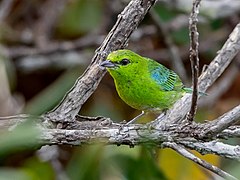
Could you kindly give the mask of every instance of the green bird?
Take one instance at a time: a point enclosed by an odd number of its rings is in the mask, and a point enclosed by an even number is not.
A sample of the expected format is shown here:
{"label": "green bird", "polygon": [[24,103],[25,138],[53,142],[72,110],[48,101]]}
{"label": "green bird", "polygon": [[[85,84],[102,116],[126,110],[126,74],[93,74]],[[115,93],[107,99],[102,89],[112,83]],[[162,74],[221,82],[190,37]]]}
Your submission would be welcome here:
{"label": "green bird", "polygon": [[107,56],[107,60],[102,62],[100,65],[102,67],[106,67],[108,71],[113,78],[115,83],[116,89],[119,95],[124,102],[135,109],[142,110],[142,113],[128,123],[131,123],[147,112],[152,112],[157,113],[165,111],[173,106],[174,103],[183,96],[186,92],[190,93],[193,91],[189,88],[185,88],[181,80],[177,74],[173,71],[167,68],[161,64],[149,58],[143,57],[127,49],[123,49],[112,52]]}

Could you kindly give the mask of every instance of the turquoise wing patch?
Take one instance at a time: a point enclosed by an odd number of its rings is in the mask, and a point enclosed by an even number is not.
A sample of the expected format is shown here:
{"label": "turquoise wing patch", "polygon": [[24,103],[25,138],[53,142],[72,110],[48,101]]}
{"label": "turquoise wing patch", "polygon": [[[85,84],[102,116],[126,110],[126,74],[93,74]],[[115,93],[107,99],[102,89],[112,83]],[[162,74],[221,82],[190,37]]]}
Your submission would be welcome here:
{"label": "turquoise wing patch", "polygon": [[151,78],[155,81],[161,86],[163,90],[168,91],[170,91],[174,89],[177,78],[177,74],[163,66],[160,65],[157,67],[152,68],[150,74],[151,72]]}

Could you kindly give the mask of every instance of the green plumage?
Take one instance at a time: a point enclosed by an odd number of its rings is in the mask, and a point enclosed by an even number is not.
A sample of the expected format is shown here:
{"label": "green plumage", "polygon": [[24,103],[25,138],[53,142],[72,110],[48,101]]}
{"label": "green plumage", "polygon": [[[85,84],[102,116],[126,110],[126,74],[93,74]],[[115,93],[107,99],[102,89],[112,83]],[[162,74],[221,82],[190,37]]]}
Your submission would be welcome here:
{"label": "green plumage", "polygon": [[136,109],[147,111],[159,112],[168,109],[186,92],[182,83],[178,75],[164,66],[153,60],[148,58],[143,57],[129,50],[120,50],[112,52],[108,55],[107,60],[102,63],[101,66],[106,68],[113,78],[115,83],[116,89],[120,97],[124,101],[130,106]]}

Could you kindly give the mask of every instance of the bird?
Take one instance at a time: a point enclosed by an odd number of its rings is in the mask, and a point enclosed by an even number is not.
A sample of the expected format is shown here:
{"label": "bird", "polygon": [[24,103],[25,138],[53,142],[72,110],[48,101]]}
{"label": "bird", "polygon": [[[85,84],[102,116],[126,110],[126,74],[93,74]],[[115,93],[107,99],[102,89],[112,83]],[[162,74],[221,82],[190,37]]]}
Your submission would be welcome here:
{"label": "bird", "polygon": [[114,80],[116,90],[121,99],[127,104],[133,108],[143,112],[137,116],[127,123],[128,124],[132,123],[148,112],[159,113],[164,112],[173,106],[174,103],[179,99],[186,93],[191,93],[193,89],[185,87],[180,78],[175,72],[169,69],[156,61],[146,57],[143,57],[136,53],[130,50],[126,49],[121,49],[109,53],[105,61],[101,62],[100,65],[101,68],[106,68]]}

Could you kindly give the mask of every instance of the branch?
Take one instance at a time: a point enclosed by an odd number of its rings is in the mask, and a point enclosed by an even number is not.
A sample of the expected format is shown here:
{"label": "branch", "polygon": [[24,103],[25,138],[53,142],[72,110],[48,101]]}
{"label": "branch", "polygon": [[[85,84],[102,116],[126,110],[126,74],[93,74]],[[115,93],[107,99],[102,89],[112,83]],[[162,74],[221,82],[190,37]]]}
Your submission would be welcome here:
{"label": "branch", "polygon": [[[228,89],[230,88],[239,72],[238,64],[240,61],[240,54],[235,58],[237,58],[229,67],[227,71],[225,73],[223,77],[216,83],[215,84],[210,90],[208,94],[210,94],[210,96],[209,96],[203,100],[200,100],[199,105],[199,106],[204,107],[209,107],[213,106],[222,95],[227,92]],[[237,59],[237,63],[236,61]]]}
{"label": "branch", "polygon": [[206,138],[215,136],[222,131],[230,126],[235,124],[236,123],[240,120],[240,105],[237,106],[228,112],[224,114],[218,118],[206,124],[204,124],[204,128],[205,130],[199,136],[203,138],[203,137]]}
{"label": "branch", "polygon": [[189,20],[189,28],[190,34],[189,32],[190,40],[190,57],[192,73],[192,82],[193,86],[192,101],[190,110],[188,114],[188,121],[193,121],[195,115],[197,110],[198,94],[198,84],[199,68],[198,45],[199,47],[198,39],[199,33],[198,35],[197,28],[197,24],[198,20],[197,17],[199,12],[200,4],[201,0],[195,0],[193,3],[192,11]]}
{"label": "branch", "polygon": [[182,145],[187,148],[197,151],[202,155],[209,154],[214,154],[222,157],[236,160],[240,161],[240,146],[238,145],[234,146],[215,141],[205,142],[199,142],[195,139],[190,137],[186,137],[187,133],[180,131],[176,129],[168,130],[149,130],[147,126],[134,125],[128,126],[122,126],[118,124],[112,124],[108,127],[103,127],[99,121],[98,124],[94,129],[70,130],[56,129],[45,129],[39,139],[44,145],[61,144],[75,145],[88,144],[93,144],[98,143],[120,145],[127,145],[131,146],[151,144],[156,146],[160,146],[162,142],[175,142]]}
{"label": "branch", "polygon": [[[158,146],[160,146],[162,142],[175,142],[182,145],[187,148],[195,150],[202,154],[215,154],[227,158],[240,160],[240,149],[238,145],[230,145],[215,141],[212,141],[209,137],[209,142],[199,142],[199,134],[203,132],[202,124],[190,123],[192,124],[183,124],[166,126],[156,129],[150,124],[141,125],[137,124],[126,125],[115,123],[108,118],[102,117],[92,117],[78,116],[78,120],[69,124],[65,127],[57,127],[66,129],[48,129],[52,128],[51,124],[44,118],[25,115],[18,115],[5,118],[0,118],[0,127],[4,129],[13,129],[19,124],[25,122],[30,119],[41,129],[41,136],[39,137],[39,141],[43,145],[64,144],[71,145],[90,144],[95,143],[114,144],[118,145],[123,144],[131,146],[146,144],[152,144]],[[235,137],[240,137],[240,126],[232,126],[217,135],[218,138]]]}
{"label": "branch", "polygon": [[132,32],[136,29],[138,25],[155,2],[155,0],[132,0],[119,16],[116,23],[103,42],[92,59],[91,63],[81,77],[77,80],[75,84],[72,88],[65,96],[61,103],[54,109],[46,114],[45,116],[52,120],[59,122],[63,122],[67,119],[65,119],[66,116],[68,120],[73,121],[75,117],[83,105],[90,96],[96,89],[100,81],[106,72],[106,70],[101,70],[99,67],[99,63],[104,60],[109,53],[114,50],[125,47],[130,36]]}
{"label": "branch", "polygon": [[222,157],[236,160],[240,161],[240,146],[238,145],[230,145],[220,142],[216,141],[204,142],[199,142],[183,141],[179,141],[178,145],[179,144],[180,144],[189,149],[191,149],[197,151],[201,154],[203,155],[210,154],[214,154]]}
{"label": "branch", "polygon": [[205,72],[202,73],[199,79],[199,90],[205,92],[217,79],[225,70],[231,62],[235,56],[236,56],[240,49],[240,23],[235,26],[235,27],[227,40],[224,44],[221,50],[217,52],[217,56],[214,59],[209,65]]}
{"label": "branch", "polygon": [[230,138],[240,138],[240,126],[232,126],[228,128],[223,130],[223,131],[216,136],[219,138],[225,139]]}
{"label": "branch", "polygon": [[210,164],[207,162],[197,157],[179,145],[178,145],[175,143],[163,143],[163,145],[170,148],[174,150],[183,156],[194,162],[207,169],[224,178],[232,179],[237,180],[237,178],[236,178],[224,171],[215,166]]}

